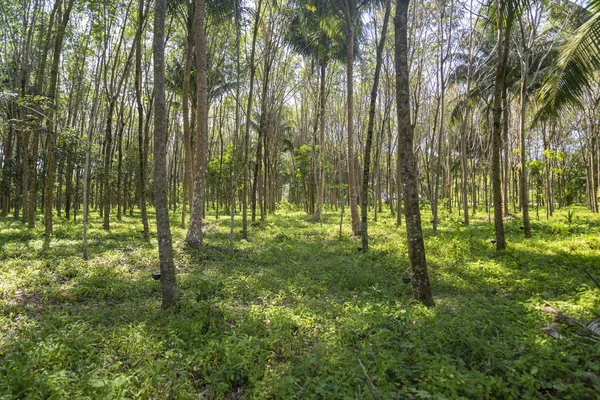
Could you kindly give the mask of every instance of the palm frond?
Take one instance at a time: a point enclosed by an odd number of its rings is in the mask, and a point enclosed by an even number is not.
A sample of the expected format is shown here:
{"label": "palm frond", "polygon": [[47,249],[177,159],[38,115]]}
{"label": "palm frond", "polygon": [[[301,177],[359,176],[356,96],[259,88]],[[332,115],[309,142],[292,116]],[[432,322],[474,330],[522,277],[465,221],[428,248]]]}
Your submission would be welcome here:
{"label": "palm frond", "polygon": [[467,104],[471,110],[477,107],[478,104],[485,103],[487,97],[488,97],[491,86],[481,85],[474,88],[465,96],[461,96],[456,102],[450,114],[450,125],[455,128],[462,120],[465,116],[467,109]]}
{"label": "palm frond", "polygon": [[554,71],[547,77],[542,86],[538,101],[539,105],[535,120],[545,120],[554,115],[561,113],[564,109],[579,105],[579,100],[586,89],[590,87],[590,82],[594,73],[600,69],[600,0],[591,0],[588,6],[588,10],[592,11],[590,18],[576,30],[574,34],[562,46]]}

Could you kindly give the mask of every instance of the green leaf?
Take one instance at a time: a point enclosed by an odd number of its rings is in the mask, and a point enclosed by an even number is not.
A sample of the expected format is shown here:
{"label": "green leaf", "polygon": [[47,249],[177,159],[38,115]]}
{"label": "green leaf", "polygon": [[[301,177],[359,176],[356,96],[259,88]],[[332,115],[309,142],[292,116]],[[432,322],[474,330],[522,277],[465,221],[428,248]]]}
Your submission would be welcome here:
{"label": "green leaf", "polygon": [[99,378],[94,378],[89,381],[90,386],[91,386],[95,388],[100,388],[105,386],[106,384],[104,380]]}
{"label": "green leaf", "polygon": [[120,387],[124,385],[128,380],[128,378],[127,377],[123,375],[119,375],[112,381],[111,386],[114,387]]}
{"label": "green leaf", "polygon": [[530,372],[532,376],[533,375],[537,374],[538,370],[538,369],[535,365],[534,368],[533,366]]}

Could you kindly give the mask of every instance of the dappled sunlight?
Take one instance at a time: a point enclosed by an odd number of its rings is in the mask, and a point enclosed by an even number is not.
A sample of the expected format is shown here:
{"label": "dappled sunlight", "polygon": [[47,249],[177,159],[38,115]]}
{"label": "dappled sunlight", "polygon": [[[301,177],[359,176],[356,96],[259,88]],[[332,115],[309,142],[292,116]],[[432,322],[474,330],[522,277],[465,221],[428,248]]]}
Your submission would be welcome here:
{"label": "dappled sunlight", "polygon": [[160,284],[150,276],[159,269],[155,243],[145,244],[134,218],[113,224],[110,233],[102,230],[95,216],[90,233],[92,256],[87,263],[80,258],[80,224],[57,225],[57,235],[45,243],[39,230],[16,229],[10,219],[0,220],[4,248],[17,256],[4,255],[0,271],[1,349],[3,390],[17,397],[33,385],[46,396],[155,397],[194,398],[199,393],[218,398],[234,393],[245,398],[266,397],[371,397],[367,377],[383,398],[437,394],[451,398],[545,396],[559,397],[574,392],[592,395],[595,389],[580,382],[580,377],[598,363],[598,342],[557,341],[539,329],[553,321],[540,307],[548,303],[585,322],[600,308],[600,295],[582,270],[600,276],[596,243],[597,226],[558,235],[542,231],[529,240],[522,239],[518,221],[507,223],[508,250],[496,253],[490,242],[490,227],[482,221],[465,228],[447,219],[440,227],[438,236],[425,235],[435,307],[428,309],[412,301],[411,285],[402,283],[401,277],[410,276],[404,227],[395,228],[385,213],[370,224],[371,251],[359,252],[359,240],[339,233],[339,214],[325,212],[323,223],[311,223],[304,213],[280,212],[250,228],[250,241],[236,241],[234,251],[228,251],[229,230],[228,217],[207,220],[206,246],[200,250],[182,246],[185,230],[173,225],[175,255],[181,299],[178,309],[160,311]]}

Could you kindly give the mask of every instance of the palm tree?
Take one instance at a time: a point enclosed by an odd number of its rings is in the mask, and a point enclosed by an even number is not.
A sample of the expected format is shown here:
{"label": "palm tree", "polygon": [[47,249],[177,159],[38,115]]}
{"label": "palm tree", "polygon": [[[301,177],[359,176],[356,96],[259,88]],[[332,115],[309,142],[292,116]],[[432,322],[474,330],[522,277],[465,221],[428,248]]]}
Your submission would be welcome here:
{"label": "palm tree", "polygon": [[[286,40],[296,52],[306,57],[313,57],[319,67],[319,90],[315,129],[318,122],[319,130],[318,146],[314,145],[314,170],[317,183],[317,205],[311,219],[316,222],[320,221],[324,199],[325,180],[324,161],[323,156],[325,132],[326,80],[326,72],[331,59],[343,59],[343,35],[335,21],[334,15],[331,7],[328,7],[325,1],[314,1],[314,5],[306,5],[304,1],[299,1],[296,5],[295,14],[292,18]],[[317,142],[314,137],[313,143]]]}
{"label": "palm tree", "polygon": [[549,74],[541,88],[539,98],[540,106],[535,120],[545,120],[560,112],[565,108],[579,104],[585,90],[589,88],[594,74],[600,69],[600,0],[590,0],[586,8],[589,13],[589,17],[562,45],[553,73]]}
{"label": "palm tree", "polygon": [[354,146],[354,68],[356,41],[361,28],[361,13],[367,5],[374,2],[374,0],[329,0],[331,8],[339,11],[345,32],[346,77],[346,81],[347,137],[347,153],[349,202],[351,217],[352,235],[358,235],[360,231],[360,219],[358,211],[358,195],[356,173],[356,160]]}
{"label": "palm tree", "polygon": [[494,87],[494,99],[492,117],[493,117],[492,140],[492,169],[491,173],[492,179],[496,250],[505,250],[506,244],[504,232],[502,202],[500,163],[500,153],[502,144],[502,128],[501,124],[502,108],[502,93],[505,88],[505,77],[510,45],[510,34],[515,14],[512,12],[513,8],[510,1],[501,0],[497,0],[497,43],[498,53]]}
{"label": "palm tree", "polygon": [[[589,13],[589,17],[562,45],[554,71],[546,78],[540,91],[539,98],[540,105],[534,122],[541,120],[547,120],[560,113],[565,109],[581,105],[583,97],[592,90],[592,83],[595,79],[595,75],[600,68],[600,0],[590,0],[586,8]],[[594,150],[590,151],[586,179],[589,183],[588,196],[588,203],[592,211],[597,212],[597,186],[594,176]],[[593,132],[589,137],[589,148],[594,149],[596,138]]]}

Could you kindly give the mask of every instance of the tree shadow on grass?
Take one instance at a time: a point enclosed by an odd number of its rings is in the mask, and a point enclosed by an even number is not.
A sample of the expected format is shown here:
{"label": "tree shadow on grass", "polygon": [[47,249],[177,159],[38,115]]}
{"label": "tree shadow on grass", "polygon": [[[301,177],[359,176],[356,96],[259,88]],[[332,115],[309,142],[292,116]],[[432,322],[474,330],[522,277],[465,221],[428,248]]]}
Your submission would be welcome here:
{"label": "tree shadow on grass", "polygon": [[[49,238],[44,235],[40,227],[28,230],[21,222],[19,230],[14,228],[15,222],[8,218],[0,219],[0,259],[12,258],[23,259],[41,259],[59,260],[69,257],[81,257],[83,250],[83,238],[80,223],[57,219],[53,235]],[[130,228],[131,219],[127,218],[120,222],[114,221],[112,230],[108,231],[103,230],[97,222],[91,223],[88,232],[88,249],[91,258],[101,258],[107,253],[117,250],[130,251],[150,245],[143,240],[143,235],[139,232]]]}
{"label": "tree shadow on grass", "polygon": [[[502,297],[470,296],[439,300],[437,307],[429,310],[400,301],[348,291],[328,297],[299,299],[296,303],[276,303],[255,301],[253,305],[240,305],[216,282],[209,279],[194,281],[190,275],[179,309],[165,312],[158,309],[159,285],[143,275],[130,280],[108,275],[111,288],[141,286],[142,290],[118,293],[100,285],[94,274],[79,279],[79,286],[96,287],[97,291],[80,291],[77,300],[67,293],[62,302],[55,299],[36,304],[15,304],[3,308],[3,314],[12,316],[9,331],[2,343],[4,370],[0,369],[4,387],[17,396],[27,394],[26,384],[46,395],[94,393],[98,395],[159,392],[170,388],[183,399],[203,392],[212,398],[240,393],[249,398],[258,391],[266,395],[286,394],[309,398],[327,393],[329,398],[357,397],[370,398],[366,374],[383,398],[429,393],[455,397],[534,397],[594,393],[592,388],[578,385],[577,369],[591,359],[582,354],[565,359],[560,356],[561,344],[548,339],[537,328],[542,319],[522,304]],[[116,393],[107,388],[118,376],[131,377]],[[193,289],[209,293],[208,298],[194,298]],[[69,372],[62,381],[53,380],[60,371]],[[93,377],[105,380],[108,386],[99,388]]]}
{"label": "tree shadow on grass", "polygon": [[[548,254],[514,249],[499,254],[482,245],[483,235],[474,237],[470,245],[477,253],[448,264],[441,257],[431,272],[438,307],[429,310],[411,302],[410,289],[398,279],[408,266],[405,255],[386,244],[367,253],[358,253],[356,239],[336,239],[317,225],[305,224],[299,231],[253,231],[253,241],[230,253],[224,250],[227,234],[217,230],[211,239],[217,244],[192,253],[176,248],[177,258],[189,257],[192,261],[178,272],[182,298],[177,310],[159,311],[160,285],[151,279],[149,267],[138,262],[137,255],[115,249],[129,243],[130,233],[115,233],[116,239],[98,248],[98,257],[85,268],[50,280],[41,294],[0,303],[4,321],[1,345],[0,389],[15,397],[155,397],[196,398],[201,393],[210,398],[231,397],[372,398],[369,379],[382,399],[442,394],[449,398],[594,397],[595,389],[580,382],[578,373],[599,362],[589,346],[555,341],[536,328],[544,325],[546,317],[532,308],[526,300],[543,294],[535,282],[543,282],[551,296],[561,296],[561,283],[552,277],[559,263]],[[570,266],[594,262],[583,256],[571,259]],[[52,244],[56,261],[66,249],[59,249]],[[142,246],[140,253],[151,250]],[[70,271],[61,267],[60,274]]]}

